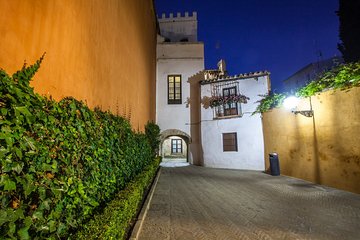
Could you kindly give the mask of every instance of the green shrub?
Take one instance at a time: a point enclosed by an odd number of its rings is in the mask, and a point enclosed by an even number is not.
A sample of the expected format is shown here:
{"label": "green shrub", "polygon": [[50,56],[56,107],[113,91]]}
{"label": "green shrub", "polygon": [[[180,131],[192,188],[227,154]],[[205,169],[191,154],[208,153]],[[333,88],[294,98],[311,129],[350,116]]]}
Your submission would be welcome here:
{"label": "green shrub", "polygon": [[33,65],[28,67],[24,66],[21,70],[10,76],[5,71],[0,70],[0,182],[0,205],[0,238],[17,239],[55,239],[64,238],[92,216],[94,212],[104,207],[107,202],[120,190],[149,164],[152,158],[152,150],[146,135],[133,132],[129,122],[123,118],[98,110],[92,111],[84,103],[71,98],[66,98],[58,102],[35,94],[29,83],[31,79],[39,68],[43,57]]}
{"label": "green shrub", "polygon": [[148,122],[145,126],[145,134],[151,146],[151,147],[153,154],[154,157],[158,154],[160,141],[160,129],[158,125],[152,122]]}
{"label": "green shrub", "polygon": [[297,91],[297,95],[303,97],[307,97],[312,96],[318,93],[328,89],[346,89],[352,87],[360,86],[360,62],[356,62],[358,63],[353,63],[342,65],[327,72],[322,75],[316,80],[311,82],[306,86],[301,88]]}
{"label": "green shrub", "polygon": [[261,113],[269,110],[273,108],[281,106],[282,103],[286,96],[285,94],[278,94],[274,93],[274,94],[265,95],[261,95],[261,97],[264,97],[259,101],[257,101],[259,104],[256,109],[252,114],[253,115],[257,113]]}
{"label": "green shrub", "polygon": [[157,158],[141,173],[132,181],[128,185],[125,189],[117,194],[114,200],[109,203],[102,213],[98,214],[81,228],[82,229],[69,238],[74,239],[125,239],[129,230],[129,225],[135,218],[146,191],[152,182],[159,166],[160,158]]}

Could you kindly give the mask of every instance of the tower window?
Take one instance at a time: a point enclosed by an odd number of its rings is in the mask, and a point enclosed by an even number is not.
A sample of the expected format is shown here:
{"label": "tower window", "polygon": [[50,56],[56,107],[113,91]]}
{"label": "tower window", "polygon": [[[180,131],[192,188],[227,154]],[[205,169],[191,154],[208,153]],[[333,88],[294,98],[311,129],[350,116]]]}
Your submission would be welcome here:
{"label": "tower window", "polygon": [[181,75],[168,75],[168,104],[181,104],[182,102],[182,95],[181,90],[182,92],[181,85]]}

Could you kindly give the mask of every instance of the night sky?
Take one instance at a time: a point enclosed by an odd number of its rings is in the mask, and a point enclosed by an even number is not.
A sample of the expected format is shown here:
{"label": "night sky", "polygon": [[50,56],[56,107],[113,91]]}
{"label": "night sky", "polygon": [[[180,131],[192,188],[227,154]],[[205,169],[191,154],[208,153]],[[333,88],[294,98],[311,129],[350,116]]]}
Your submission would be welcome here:
{"label": "night sky", "polygon": [[337,49],[339,22],[336,12],[338,8],[338,0],[222,0],[155,0],[157,15],[181,12],[183,17],[185,11],[198,13],[198,40],[205,43],[205,69],[214,69],[219,59],[225,59],[228,71],[230,75],[257,71],[262,70],[267,70],[271,72],[272,91],[278,92],[282,90],[282,81],[309,63],[335,56],[342,56]]}

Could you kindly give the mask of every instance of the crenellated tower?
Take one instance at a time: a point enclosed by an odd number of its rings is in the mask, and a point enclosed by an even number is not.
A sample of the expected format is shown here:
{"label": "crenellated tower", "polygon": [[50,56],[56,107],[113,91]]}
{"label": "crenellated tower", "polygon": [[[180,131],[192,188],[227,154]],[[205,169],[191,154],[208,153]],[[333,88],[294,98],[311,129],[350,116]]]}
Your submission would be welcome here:
{"label": "crenellated tower", "polygon": [[183,17],[181,13],[177,13],[175,17],[171,12],[167,18],[166,14],[162,14],[161,18],[158,18],[159,25],[160,29],[160,35],[165,38],[165,42],[197,42],[197,13],[193,12],[191,16],[187,11]]}
{"label": "crenellated tower", "polygon": [[190,128],[191,124],[189,103],[190,93],[190,85],[187,78],[204,69],[204,46],[202,42],[198,42],[197,35],[197,13],[193,12],[191,16],[187,11],[185,14],[177,13],[175,17],[173,13],[169,15],[163,14],[158,19],[160,33],[157,40],[157,60],[156,111],[156,121],[161,130],[161,136],[160,153],[164,161],[180,161],[194,163],[193,158],[193,149],[191,145],[192,140],[190,134]]}

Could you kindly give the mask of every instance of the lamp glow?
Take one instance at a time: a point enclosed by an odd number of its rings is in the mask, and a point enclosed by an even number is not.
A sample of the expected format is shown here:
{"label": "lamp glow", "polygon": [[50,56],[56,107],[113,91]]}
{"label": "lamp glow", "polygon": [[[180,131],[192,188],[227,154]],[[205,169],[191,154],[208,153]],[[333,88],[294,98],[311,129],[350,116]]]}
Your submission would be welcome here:
{"label": "lamp glow", "polygon": [[283,102],[283,106],[287,109],[292,110],[296,108],[299,102],[299,99],[297,97],[293,96],[290,96],[286,98]]}

